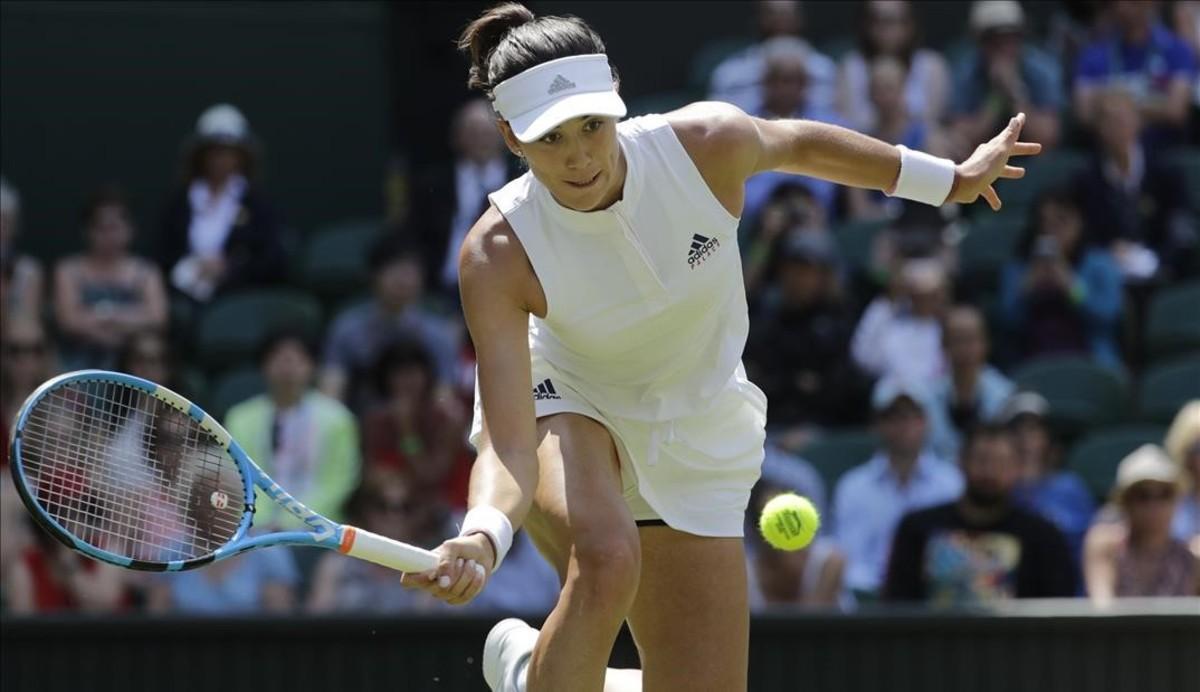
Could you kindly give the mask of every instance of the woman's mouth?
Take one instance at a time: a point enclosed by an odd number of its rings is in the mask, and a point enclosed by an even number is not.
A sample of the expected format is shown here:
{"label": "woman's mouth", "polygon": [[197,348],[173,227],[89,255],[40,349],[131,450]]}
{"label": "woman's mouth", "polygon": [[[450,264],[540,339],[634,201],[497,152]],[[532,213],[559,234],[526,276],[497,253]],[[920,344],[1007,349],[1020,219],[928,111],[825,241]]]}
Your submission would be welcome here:
{"label": "woman's mouth", "polygon": [[568,185],[578,189],[584,189],[593,185],[599,178],[601,171],[597,171],[591,178],[584,181],[583,182],[565,181]]}

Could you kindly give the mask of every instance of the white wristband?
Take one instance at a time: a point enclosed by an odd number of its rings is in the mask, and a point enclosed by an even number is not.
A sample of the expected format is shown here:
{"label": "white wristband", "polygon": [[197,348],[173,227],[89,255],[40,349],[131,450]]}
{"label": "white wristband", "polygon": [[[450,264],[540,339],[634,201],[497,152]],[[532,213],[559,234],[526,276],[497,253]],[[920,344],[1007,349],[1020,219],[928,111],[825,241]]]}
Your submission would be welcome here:
{"label": "white wristband", "polygon": [[507,516],[501,511],[490,505],[479,505],[470,509],[464,517],[461,529],[460,536],[464,536],[472,533],[482,533],[491,541],[496,553],[496,559],[492,569],[493,573],[498,568],[511,547],[513,539],[513,528]]}
{"label": "white wristband", "polygon": [[911,150],[902,145],[896,145],[901,155],[901,166],[895,188],[887,195],[920,202],[934,206],[941,206],[950,194],[955,178],[955,164],[952,160],[936,157],[923,152]]}

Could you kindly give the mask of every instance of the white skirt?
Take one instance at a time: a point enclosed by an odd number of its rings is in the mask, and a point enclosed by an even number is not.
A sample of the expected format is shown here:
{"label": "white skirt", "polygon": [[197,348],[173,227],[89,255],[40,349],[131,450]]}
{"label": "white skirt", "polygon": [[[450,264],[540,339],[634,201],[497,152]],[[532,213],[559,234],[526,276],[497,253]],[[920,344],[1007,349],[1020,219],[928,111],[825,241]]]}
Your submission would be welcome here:
{"label": "white skirt", "polygon": [[[750,491],[759,478],[764,451],[767,398],[758,387],[748,380],[741,363],[723,391],[698,407],[695,413],[669,420],[653,422],[608,416],[589,402],[586,384],[571,380],[535,353],[532,363],[536,417],[568,412],[587,416],[605,425],[613,437],[620,459],[624,498],[636,521],[661,520],[674,529],[696,535],[716,537],[742,537]],[[482,412],[477,379],[473,420],[469,441],[477,449],[482,427]]]}

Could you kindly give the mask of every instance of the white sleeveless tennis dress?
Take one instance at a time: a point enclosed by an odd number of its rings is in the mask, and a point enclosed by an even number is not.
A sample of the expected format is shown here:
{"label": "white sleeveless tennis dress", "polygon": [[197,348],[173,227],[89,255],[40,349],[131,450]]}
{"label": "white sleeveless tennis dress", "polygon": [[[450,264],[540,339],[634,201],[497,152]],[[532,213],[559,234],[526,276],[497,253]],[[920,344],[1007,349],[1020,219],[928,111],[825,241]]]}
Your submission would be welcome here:
{"label": "white sleeveless tennis dress", "polygon": [[[759,477],[765,436],[766,398],[747,378],[740,360],[748,332],[748,315],[736,234],[738,222],[715,198],[665,117],[651,114],[618,123],[618,138],[628,164],[622,199],[604,211],[580,212],[562,207],[530,172],[489,196],[520,239],[546,296],[549,311],[544,319],[530,316],[529,339],[532,355],[532,393],[537,417],[569,411],[593,418],[610,429],[620,456],[625,498],[636,520],[660,519],[678,530],[705,536],[741,536],[750,490]],[[477,383],[470,443],[477,446],[482,410]]]}

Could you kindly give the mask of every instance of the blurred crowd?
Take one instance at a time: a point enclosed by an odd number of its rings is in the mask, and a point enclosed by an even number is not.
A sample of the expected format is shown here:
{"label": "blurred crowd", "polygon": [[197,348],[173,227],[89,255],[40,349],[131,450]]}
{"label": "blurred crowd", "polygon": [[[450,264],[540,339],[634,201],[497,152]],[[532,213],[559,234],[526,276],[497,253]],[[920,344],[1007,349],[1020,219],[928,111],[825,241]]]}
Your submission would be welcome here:
{"label": "blurred crowd", "polygon": [[[957,604],[1012,598],[1200,595],[1200,341],[1163,353],[1148,336],[1155,306],[1167,292],[1192,289],[1180,318],[1200,332],[1200,174],[1200,1],[1065,3],[1043,33],[1034,33],[1017,1],[974,1],[962,39],[940,51],[924,44],[908,1],[860,2],[858,35],[824,43],[805,36],[804,4],[790,1],[756,2],[758,37],[732,42],[708,72],[708,98],[729,101],[762,118],[797,117],[843,124],[892,142],[961,160],[1019,110],[1028,114],[1024,138],[1046,147],[1027,180],[1002,185],[1003,210],[930,208],[799,176],[769,172],[750,179],[739,231],[751,321],[745,367],[769,398],[767,458],[747,516],[751,603],[757,611],[788,605],[849,609],[881,600]],[[452,534],[464,510],[472,452],[466,441],[474,393],[474,355],[457,303],[457,248],[495,189],[522,172],[496,132],[488,103],[472,99],[452,116],[454,159],[410,176],[408,207],[372,232],[354,266],[368,292],[312,296],[328,318],[314,327],[249,313],[224,330],[263,328],[246,361],[215,360],[195,326],[236,298],[295,283],[296,241],[260,176],[262,147],[245,114],[229,103],[205,109],[184,144],[177,186],[154,228],[137,228],[120,187],[104,183],[79,206],[80,251],[49,265],[22,253],[20,180],[0,182],[1,415],[7,427],[24,398],[51,375],[79,368],[112,368],[160,382],[202,402],[280,485],[318,512],[409,543],[433,546]],[[558,577],[523,534],[484,594],[466,609],[452,609],[401,587],[394,572],[317,550],[265,549],[179,575],[124,572],[76,556],[31,524],[4,469],[0,499],[0,602],[7,613],[148,611],[217,614],[265,612],[547,612],[557,599]],[[1148,422],[1129,410],[1110,420],[1071,417],[1067,399],[1017,376],[1047,362],[1097,368],[1140,384],[1168,358],[1176,399],[1144,444],[1127,444],[1098,477],[1067,461],[1087,457],[1089,436],[1115,424]],[[808,495],[822,513],[825,527],[810,548],[788,553],[767,549],[753,526],[763,503],[784,490]],[[257,531],[288,526],[290,517],[262,502],[254,520]],[[132,252],[137,234],[152,236],[153,257]],[[209,381],[247,396],[218,403]],[[1000,239],[981,261],[971,237]],[[233,371],[247,377],[244,390],[230,384]]]}

